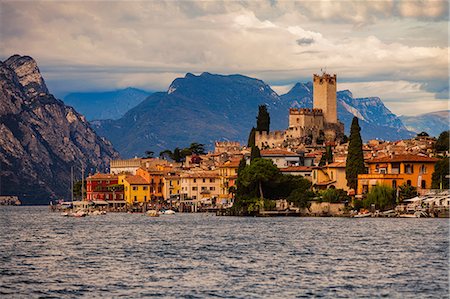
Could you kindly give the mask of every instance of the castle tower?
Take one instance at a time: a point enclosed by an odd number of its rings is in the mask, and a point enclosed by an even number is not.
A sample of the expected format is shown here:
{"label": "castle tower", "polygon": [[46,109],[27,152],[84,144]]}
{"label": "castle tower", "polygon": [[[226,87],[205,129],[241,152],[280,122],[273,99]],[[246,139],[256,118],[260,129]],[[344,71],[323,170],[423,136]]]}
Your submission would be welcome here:
{"label": "castle tower", "polygon": [[337,118],[336,83],[336,73],[332,76],[329,74],[323,72],[322,76],[314,74],[313,77],[313,104],[314,108],[321,109],[323,112],[324,118],[324,122],[329,123],[338,123]]}

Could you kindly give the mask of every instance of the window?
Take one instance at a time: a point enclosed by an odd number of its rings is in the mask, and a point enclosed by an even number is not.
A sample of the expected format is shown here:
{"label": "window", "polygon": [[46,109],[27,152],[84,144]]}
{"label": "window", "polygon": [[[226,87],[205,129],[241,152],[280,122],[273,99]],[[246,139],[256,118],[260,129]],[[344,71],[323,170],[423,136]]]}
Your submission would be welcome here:
{"label": "window", "polygon": [[203,178],[202,182],[203,181],[204,184],[206,181],[207,180]]}
{"label": "window", "polygon": [[330,174],[330,179],[333,180],[333,171],[330,172],[331,176]]}
{"label": "window", "polygon": [[195,200],[198,198],[196,196],[192,196],[192,199]]}
{"label": "window", "polygon": [[143,186],[143,190],[148,190],[148,187],[147,186]]}
{"label": "window", "polygon": [[215,179],[210,179],[210,183],[214,183],[215,181]]}
{"label": "window", "polygon": [[411,180],[407,180],[407,185],[410,186],[411,186]]}
{"label": "window", "polygon": [[201,187],[202,192],[203,191],[207,190],[207,187]]}
{"label": "window", "polygon": [[193,182],[196,183],[196,179],[194,177]]}
{"label": "window", "polygon": [[426,182],[427,181],[423,180],[421,182],[421,187],[422,189],[426,189]]}
{"label": "window", "polygon": [[397,184],[396,180],[393,180],[392,183],[392,187],[393,189],[397,189]]}
{"label": "window", "polygon": [[147,196],[144,196],[144,201],[147,201]]}
{"label": "window", "polygon": [[198,187],[192,187],[193,192],[194,191],[198,190]]}
{"label": "window", "polygon": [[213,191],[215,190],[215,187],[210,187],[210,190]]}
{"label": "window", "polygon": [[134,201],[137,201],[137,196],[134,196]]}
{"label": "window", "polygon": [[426,169],[425,165],[422,165],[419,170],[420,175],[421,174],[425,174],[426,173]]}
{"label": "window", "polygon": [[109,194],[106,194],[105,197],[106,200],[109,200]]}
{"label": "window", "polygon": [[138,190],[138,187],[137,186],[133,186],[132,189],[134,191]]}
{"label": "window", "polygon": [[409,164],[406,164],[405,167],[405,173],[408,174],[412,174],[413,172],[413,165]]}

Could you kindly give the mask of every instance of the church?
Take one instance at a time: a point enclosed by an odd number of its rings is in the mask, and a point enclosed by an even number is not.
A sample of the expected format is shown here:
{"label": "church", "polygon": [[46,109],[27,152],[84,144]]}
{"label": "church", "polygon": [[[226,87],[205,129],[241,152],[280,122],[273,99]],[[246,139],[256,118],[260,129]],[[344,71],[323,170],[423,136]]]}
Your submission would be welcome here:
{"label": "church", "polygon": [[337,88],[336,74],[332,75],[325,73],[321,75],[314,74],[313,79],[313,108],[289,108],[289,127],[283,131],[274,131],[270,132],[264,131],[257,131],[255,134],[255,145],[262,149],[267,148],[277,148],[296,147],[300,145],[321,145],[327,142],[335,142],[340,141],[344,134],[344,125],[337,119],[337,100],[336,96]]}

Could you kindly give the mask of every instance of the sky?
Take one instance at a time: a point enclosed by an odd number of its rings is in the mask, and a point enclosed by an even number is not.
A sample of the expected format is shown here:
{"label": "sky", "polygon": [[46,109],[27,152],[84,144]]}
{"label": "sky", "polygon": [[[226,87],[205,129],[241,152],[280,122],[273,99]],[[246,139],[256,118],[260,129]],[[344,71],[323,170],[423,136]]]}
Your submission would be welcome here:
{"label": "sky", "polygon": [[281,95],[286,92],[297,82],[310,81],[313,74],[325,70],[338,76],[338,90],[350,89],[355,97],[379,96],[390,110],[398,115],[415,115],[433,111],[449,109],[449,71],[448,67],[449,15],[448,0],[410,1],[390,0],[368,1],[146,1],[15,1],[0,0],[0,61],[14,54],[29,55],[36,60],[51,92],[60,97],[70,92],[115,90],[129,86],[151,91],[165,91],[175,78],[182,77],[188,72],[195,73],[242,74],[263,80]]}

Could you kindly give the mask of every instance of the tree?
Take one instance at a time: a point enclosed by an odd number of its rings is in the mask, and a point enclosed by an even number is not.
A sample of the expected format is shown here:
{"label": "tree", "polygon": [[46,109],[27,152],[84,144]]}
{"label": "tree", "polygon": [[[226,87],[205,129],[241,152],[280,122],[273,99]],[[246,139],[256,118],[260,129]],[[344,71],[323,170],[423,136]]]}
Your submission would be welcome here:
{"label": "tree", "polygon": [[256,131],[265,131],[269,132],[270,126],[270,116],[267,110],[267,106],[265,105],[260,105],[258,110],[257,123]]}
{"label": "tree", "polygon": [[328,163],[332,163],[333,161],[333,154],[332,149],[330,145],[328,145],[327,144],[325,153],[323,153],[321,159],[319,163],[319,166],[323,166],[327,164]]}
{"label": "tree", "polygon": [[403,183],[399,188],[398,198],[399,202],[402,202],[403,200],[412,198],[418,195],[416,187]]}
{"label": "tree", "polygon": [[363,201],[363,206],[366,208],[370,208],[373,203],[377,209],[384,210],[389,209],[395,207],[395,190],[389,186],[383,185],[375,185],[370,191],[367,196]]}
{"label": "tree", "polygon": [[253,160],[251,164],[243,169],[240,176],[242,180],[241,183],[245,186],[249,186],[255,181],[257,185],[259,190],[259,195],[260,199],[264,199],[263,184],[268,181],[273,179],[280,174],[278,169],[271,160],[257,158],[257,159]]}
{"label": "tree", "polygon": [[173,154],[172,159],[177,162],[181,162],[183,159],[183,155],[182,157],[181,150],[177,147],[176,147],[173,152]]}
{"label": "tree", "polygon": [[145,152],[145,158],[153,158],[154,152],[155,151],[148,150],[146,151]]}
{"label": "tree", "polygon": [[294,205],[300,208],[309,208],[310,204],[309,201],[313,198],[315,194],[310,190],[294,189],[287,198],[287,201],[295,203],[294,204]]}
{"label": "tree", "polygon": [[322,198],[322,201],[327,202],[334,203],[350,201],[351,200],[350,196],[348,196],[346,191],[342,189],[329,188],[321,192],[320,194]]}
{"label": "tree", "polygon": [[173,160],[173,155],[172,151],[167,149],[167,150],[162,151],[159,153],[159,157],[162,159],[167,160],[169,158]]}
{"label": "tree", "polygon": [[[78,197],[81,198],[82,194],[82,180],[78,181],[75,181],[73,185],[73,193],[74,197]],[[83,190],[84,194],[86,194],[86,185],[87,183],[85,179],[84,181]]]}
{"label": "tree", "polygon": [[257,146],[253,146],[251,149],[251,153],[250,158],[252,162],[254,159],[261,158],[261,156],[259,148]]}
{"label": "tree", "polygon": [[364,157],[362,147],[362,141],[360,133],[361,130],[358,122],[358,118],[354,117],[352,121],[349,140],[348,153],[346,161],[346,174],[347,184],[351,189],[357,190],[358,180],[358,174],[364,174],[366,171],[364,164]]}
{"label": "tree", "polygon": [[189,152],[190,150],[191,154],[202,155],[206,154],[205,148],[204,144],[197,143],[193,142],[195,143],[191,143],[189,147]]}
{"label": "tree", "polygon": [[422,132],[417,134],[417,137],[429,137],[429,134],[423,131]]}
{"label": "tree", "polygon": [[434,167],[434,171],[432,175],[432,188],[435,189],[449,189],[449,162],[450,158],[449,157],[445,157],[437,162]]}
{"label": "tree", "polygon": [[435,150],[441,152],[445,151],[449,151],[449,133],[450,131],[443,131],[439,136],[434,146]]}
{"label": "tree", "polygon": [[255,146],[255,137],[256,131],[255,127],[252,127],[252,128],[249,134],[247,145],[250,149],[251,148]]}

